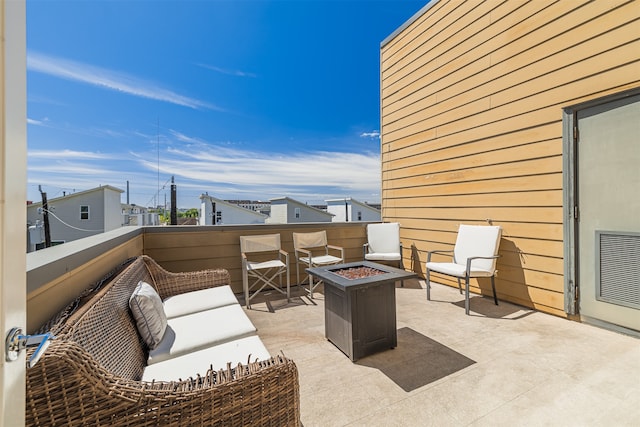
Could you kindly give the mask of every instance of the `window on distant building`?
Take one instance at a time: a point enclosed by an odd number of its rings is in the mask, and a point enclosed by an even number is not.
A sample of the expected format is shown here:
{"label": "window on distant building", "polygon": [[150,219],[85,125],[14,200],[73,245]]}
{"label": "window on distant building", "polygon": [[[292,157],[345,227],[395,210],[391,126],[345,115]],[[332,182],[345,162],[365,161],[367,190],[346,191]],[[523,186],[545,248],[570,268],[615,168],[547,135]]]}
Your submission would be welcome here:
{"label": "window on distant building", "polygon": [[295,208],[294,213],[295,211],[295,218],[298,219],[301,217],[301,209],[299,208]]}
{"label": "window on distant building", "polygon": [[357,219],[358,221],[362,221],[362,213],[363,212],[359,211],[357,213]]}
{"label": "window on distant building", "polygon": [[87,205],[81,205],[80,208],[80,219],[83,220],[89,220],[89,206]]}
{"label": "window on distant building", "polygon": [[222,213],[221,211],[217,211],[216,214],[216,224],[221,224],[222,222]]}

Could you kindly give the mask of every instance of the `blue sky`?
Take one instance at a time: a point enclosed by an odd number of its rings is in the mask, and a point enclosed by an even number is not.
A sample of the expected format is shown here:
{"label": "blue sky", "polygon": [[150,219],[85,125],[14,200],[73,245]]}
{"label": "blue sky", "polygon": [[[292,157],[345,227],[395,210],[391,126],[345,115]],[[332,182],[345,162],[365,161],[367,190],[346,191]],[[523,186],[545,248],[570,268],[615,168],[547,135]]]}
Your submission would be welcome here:
{"label": "blue sky", "polygon": [[39,184],[50,198],[107,184],[125,190],[130,181],[130,202],[147,207],[170,200],[169,181],[175,175],[179,208],[199,207],[199,195],[206,192],[218,198],[266,200],[283,196],[314,204],[330,198],[348,197],[376,203],[380,200],[379,81],[379,44],[425,5],[426,1],[395,0],[199,1],[85,1],[27,0],[28,200],[40,201]]}

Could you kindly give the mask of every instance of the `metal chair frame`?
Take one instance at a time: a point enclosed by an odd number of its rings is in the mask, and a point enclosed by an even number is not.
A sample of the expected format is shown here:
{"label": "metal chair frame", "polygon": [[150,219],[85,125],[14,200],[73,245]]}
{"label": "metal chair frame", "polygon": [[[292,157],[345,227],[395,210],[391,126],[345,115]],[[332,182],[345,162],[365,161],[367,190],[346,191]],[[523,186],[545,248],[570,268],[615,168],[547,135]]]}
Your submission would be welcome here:
{"label": "metal chair frame", "polygon": [[[363,245],[363,259],[373,261],[397,261],[399,270],[404,268],[402,253],[402,243],[399,237],[399,223],[376,223],[367,225],[367,234],[368,242]],[[377,239],[379,243],[379,235],[385,233],[390,235],[393,233],[392,237],[397,240],[398,248],[397,259],[389,258],[388,255],[392,252],[380,254],[379,256],[375,249],[371,243],[372,239],[372,234],[378,233]],[[404,281],[401,279],[401,286],[404,287]],[[386,242],[382,242],[384,247],[388,246]]]}
{"label": "metal chair frame", "polygon": [[[289,256],[287,252],[281,249],[279,233],[270,235],[250,236],[240,236],[241,246],[243,287],[246,307],[251,309],[251,300],[267,287],[269,287],[286,296],[289,303],[290,301],[290,289]],[[267,254],[271,252],[278,253],[278,258],[265,261],[254,261],[250,260],[248,254],[262,253]],[[286,274],[286,292],[282,288],[282,273]],[[279,283],[273,282],[277,276],[279,279]],[[254,279],[250,285],[250,279]]]}
{"label": "metal chair frame", "polygon": [[[468,315],[470,311],[470,295],[469,286],[470,278],[490,277],[492,289],[493,297],[495,305],[498,305],[498,301],[495,286],[495,277],[497,273],[494,261],[492,271],[484,271],[480,273],[475,273],[472,269],[472,264],[474,260],[494,260],[500,257],[497,253],[501,236],[501,230],[498,226],[493,228],[498,228],[497,240],[494,248],[493,248],[495,255],[489,256],[470,256],[466,257],[465,271],[463,276],[450,274],[442,271],[433,270],[438,273],[456,277],[461,295],[462,293],[461,279],[464,279],[465,285],[465,313]],[[428,265],[431,263],[431,258],[433,254],[453,254],[453,262],[459,265],[461,264],[456,260],[455,253],[459,244],[456,240],[456,247],[452,250],[435,250],[427,252],[426,269],[426,283],[427,299],[430,300],[430,276],[431,270]],[[493,227],[491,226],[465,226],[468,227]],[[458,231],[459,235],[463,227]]]}
{"label": "metal chair frame", "polygon": [[[306,279],[308,286],[307,293],[312,300],[313,298],[313,292],[322,281],[315,282],[312,276],[307,274],[307,278],[300,282],[300,264],[304,265],[308,268],[338,264],[344,262],[344,249],[327,243],[326,231],[303,233],[293,233],[294,248],[296,260],[296,276],[298,285],[302,287]],[[340,257],[335,256],[330,254],[330,251],[336,252],[340,251]]]}

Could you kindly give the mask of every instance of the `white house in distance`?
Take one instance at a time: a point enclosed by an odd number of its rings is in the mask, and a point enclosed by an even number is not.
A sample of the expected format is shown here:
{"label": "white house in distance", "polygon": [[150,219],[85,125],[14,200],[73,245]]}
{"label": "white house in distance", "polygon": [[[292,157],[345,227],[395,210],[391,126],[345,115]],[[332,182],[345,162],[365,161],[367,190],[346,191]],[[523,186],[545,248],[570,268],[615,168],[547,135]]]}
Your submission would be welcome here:
{"label": "white house in distance", "polygon": [[270,209],[271,205],[270,202],[257,201],[249,200],[227,200],[227,202],[232,203],[241,207],[258,212],[259,212],[268,216],[270,213]]}
{"label": "white house in distance", "polygon": [[147,208],[133,204],[122,204],[122,225],[129,226],[158,225],[160,224],[158,212],[149,212],[148,208]]}
{"label": "white house in distance", "polygon": [[334,215],[333,222],[362,221],[381,221],[381,211],[365,203],[363,203],[351,198],[343,198],[337,199],[326,200],[328,212]]}
{"label": "white house in distance", "polygon": [[[48,199],[49,223],[51,242],[57,244],[68,242],[112,230],[121,227],[122,219],[121,195],[124,191],[114,187],[108,185],[64,195],[58,198]],[[38,202],[27,205],[27,222],[29,226],[43,225],[44,213],[42,209],[42,202]],[[30,241],[28,245],[29,251],[33,250],[36,245],[36,241]],[[38,234],[29,232],[30,240]]]}
{"label": "white house in distance", "polygon": [[271,205],[271,214],[267,222],[271,224],[298,223],[307,222],[332,222],[332,214],[287,197],[280,197],[278,198],[270,199]]}
{"label": "white house in distance", "polygon": [[200,197],[201,203],[201,213],[199,221],[199,225],[259,224],[264,224],[268,216],[263,214],[214,197],[203,193]]}

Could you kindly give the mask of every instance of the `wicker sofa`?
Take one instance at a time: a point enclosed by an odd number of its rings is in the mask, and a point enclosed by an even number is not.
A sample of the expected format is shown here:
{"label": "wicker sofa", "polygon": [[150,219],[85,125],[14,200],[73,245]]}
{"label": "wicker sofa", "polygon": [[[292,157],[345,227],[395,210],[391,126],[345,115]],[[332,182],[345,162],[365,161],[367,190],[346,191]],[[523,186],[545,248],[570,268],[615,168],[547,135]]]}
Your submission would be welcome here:
{"label": "wicker sofa", "polygon": [[[136,426],[249,425],[300,426],[300,400],[297,368],[294,362],[281,355],[262,360],[210,368],[204,373],[194,372],[191,377],[168,381],[142,381],[150,353],[138,331],[129,306],[129,299],[138,282],[142,280],[154,286],[163,300],[181,294],[230,284],[227,270],[209,270],[187,273],[169,273],[147,256],[139,256],[119,272],[80,298],[42,329],[51,331],[56,336],[38,363],[27,371],[26,394],[26,425],[46,426],[79,425],[107,425]],[[220,324],[207,327],[226,327]]]}

